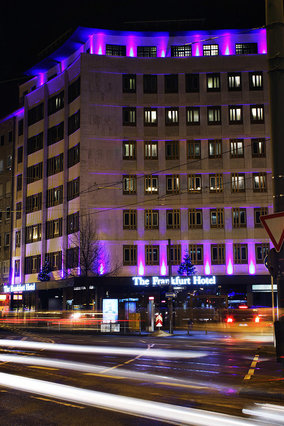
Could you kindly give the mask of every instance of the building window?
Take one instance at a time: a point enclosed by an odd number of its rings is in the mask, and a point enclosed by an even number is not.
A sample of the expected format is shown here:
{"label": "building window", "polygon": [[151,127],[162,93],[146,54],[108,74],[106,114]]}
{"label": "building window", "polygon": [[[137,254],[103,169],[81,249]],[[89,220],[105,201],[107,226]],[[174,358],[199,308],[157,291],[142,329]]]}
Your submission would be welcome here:
{"label": "building window", "polygon": [[137,246],[135,245],[124,245],[123,248],[123,264],[127,266],[133,265],[137,265]]}
{"label": "building window", "polygon": [[228,91],[239,91],[243,88],[242,87],[241,73],[228,73]]}
{"label": "building window", "polygon": [[261,264],[263,264],[265,259],[268,254],[270,250],[269,244],[267,243],[257,243],[259,244],[255,244],[256,262],[256,263]]}
{"label": "building window", "polygon": [[126,229],[133,230],[137,229],[137,211],[135,210],[129,209],[131,210],[123,210],[123,229]]}
{"label": "building window", "polygon": [[134,74],[123,74],[122,77],[122,89],[124,93],[136,93],[136,75]]}
{"label": "building window", "polygon": [[246,217],[246,209],[244,208],[233,208],[232,211],[232,224],[233,228],[247,227],[246,226],[247,222]]}
{"label": "building window", "polygon": [[189,93],[195,93],[199,92],[199,74],[196,74],[190,73],[185,75],[185,80],[186,92]]}
{"label": "building window", "polygon": [[263,226],[261,221],[260,218],[262,216],[264,216],[268,214],[268,208],[266,207],[262,207],[258,208],[254,208],[254,224],[257,229],[257,227],[261,227]]}
{"label": "building window", "polygon": [[219,46],[216,44],[206,44],[204,45],[203,46],[203,56],[218,56],[219,54]]}
{"label": "building window", "polygon": [[26,212],[27,214],[32,212],[41,210],[42,206],[42,193],[37,193],[26,198]]}
{"label": "building window", "polygon": [[9,221],[11,218],[11,208],[10,207],[6,207],[6,221]]}
{"label": "building window", "polygon": [[18,175],[17,174],[16,189],[17,191],[21,191],[22,189],[22,174]]}
{"label": "building window", "polygon": [[20,260],[15,260],[14,266],[15,265],[14,275],[15,277],[19,277],[20,275]]}
{"label": "building window", "polygon": [[189,125],[199,125],[200,123],[200,108],[198,107],[187,107],[186,110],[186,124]]}
{"label": "building window", "polygon": [[178,74],[169,74],[164,76],[165,89],[165,93],[178,93]]}
{"label": "building window", "polygon": [[225,244],[212,244],[211,247],[211,263],[214,265],[224,265],[225,263]]}
{"label": "building window", "polygon": [[189,227],[191,229],[202,229],[203,225],[203,222],[202,209],[189,209],[188,213]]}
{"label": "building window", "polygon": [[126,160],[135,160],[136,158],[136,141],[123,141],[123,159]]}
{"label": "building window", "polygon": [[19,164],[23,162],[23,146],[22,146],[18,148],[17,151],[17,164]]}
{"label": "building window", "polygon": [[223,174],[211,174],[213,175],[209,175],[209,188],[210,192],[223,192]]}
{"label": "building window", "polygon": [[57,219],[49,221],[46,222],[46,239],[50,239],[60,237],[62,236],[62,218],[58,218],[60,219]]}
{"label": "building window", "polygon": [[145,261],[146,265],[159,265],[159,246],[157,245],[146,245],[145,248]]}
{"label": "building window", "polygon": [[157,93],[157,75],[147,74],[145,75],[143,75],[143,88],[144,94],[152,94]]}
{"label": "building window", "polygon": [[80,77],[73,82],[69,85],[68,90],[68,102],[69,104],[75,100],[76,98],[80,96]]}
{"label": "building window", "polygon": [[259,72],[250,72],[249,75],[249,86],[250,90],[262,90],[263,88],[263,75],[262,71],[257,71]]}
{"label": "building window", "polygon": [[180,179],[179,175],[167,175],[166,178],[166,192],[169,193],[179,193],[180,187]]}
{"label": "building window", "polygon": [[145,209],[144,218],[145,230],[150,229],[158,229],[159,227],[159,211],[157,210],[147,209],[146,211]]}
{"label": "building window", "polygon": [[189,44],[185,45],[179,45],[171,46],[171,56],[174,57],[188,57],[192,56],[192,46]]}
{"label": "building window", "polygon": [[252,105],[254,106],[250,106],[250,115],[251,123],[253,124],[264,123],[264,106],[262,105]]}
{"label": "building window", "polygon": [[9,247],[10,245],[10,234],[9,232],[5,232],[4,237],[4,245],[5,247]]}
{"label": "building window", "polygon": [[167,261],[168,265],[180,265],[181,261],[181,245],[179,244],[173,244],[169,246],[167,246]]}
{"label": "building window", "polygon": [[157,108],[151,108],[147,107],[149,108],[144,108],[144,125],[147,126],[157,126],[158,122],[158,117]]}
{"label": "building window", "polygon": [[232,173],[231,176],[231,192],[245,192],[245,174],[237,173]]}
{"label": "building window", "polygon": [[211,228],[223,228],[224,226],[224,209],[222,208],[218,208],[214,209],[210,209],[210,224]]}
{"label": "building window", "polygon": [[242,139],[231,139],[230,142],[230,157],[233,158],[243,158],[244,156],[244,140]]}
{"label": "building window", "polygon": [[257,173],[253,173],[253,191],[256,192],[266,192],[267,190],[267,176],[265,172],[261,172]]}
{"label": "building window", "polygon": [[67,164],[68,162],[68,168],[69,168],[78,163],[79,161],[80,163],[80,143],[78,143],[78,144],[69,149],[68,150],[68,159]]}
{"label": "building window", "polygon": [[63,172],[63,153],[48,159],[47,162],[47,176],[50,176],[61,172],[62,170]]}
{"label": "building window", "polygon": [[156,57],[157,55],[157,47],[155,46],[137,46],[137,56],[140,57]]}
{"label": "building window", "polygon": [[61,270],[62,268],[62,251],[57,251],[59,252],[55,252],[47,253],[46,255],[46,259],[49,264],[53,270]]}
{"label": "building window", "polygon": [[158,176],[148,175],[147,174],[144,178],[144,186],[145,194],[153,194],[158,193],[159,187],[158,180]]}
{"label": "building window", "polygon": [[188,175],[188,191],[191,193],[201,193],[202,189],[202,178],[200,174],[192,174]]}
{"label": "building window", "polygon": [[210,73],[212,74],[207,74],[207,92],[219,92],[221,87],[220,74],[218,73]]}
{"label": "building window", "polygon": [[235,244],[233,245],[234,255],[234,263],[237,264],[247,264],[248,262],[248,253],[247,244]]}
{"label": "building window", "polygon": [[77,268],[79,264],[79,248],[77,247],[71,247],[73,248],[68,248],[66,251],[66,268],[69,269]]}
{"label": "building window", "polygon": [[44,108],[44,104],[42,103],[34,107],[28,111],[28,124],[29,126],[43,119]]}
{"label": "building window", "polygon": [[171,209],[173,210],[167,210],[166,213],[166,219],[167,229],[180,229],[180,210],[176,209]]}
{"label": "building window", "polygon": [[55,95],[48,99],[48,115],[50,115],[64,108],[64,91],[59,92],[61,93]]}
{"label": "building window", "polygon": [[22,207],[22,202],[18,202],[17,204],[16,202],[16,220],[21,219]]}
{"label": "building window", "polygon": [[109,56],[126,56],[126,46],[124,45],[120,45],[106,44],[106,55]]}
{"label": "building window", "polygon": [[41,255],[37,255],[33,256],[30,256],[25,258],[25,268],[24,273],[26,274],[37,273],[40,271],[41,261]]}
{"label": "building window", "polygon": [[209,106],[211,107],[207,107],[207,113],[208,125],[216,125],[221,124],[221,106]]}
{"label": "building window", "polygon": [[165,144],[165,152],[166,160],[178,160],[179,158],[179,141],[166,141]]}
{"label": "building window", "polygon": [[233,105],[235,106],[230,106],[228,107],[229,113],[229,124],[242,124],[243,121],[242,106],[238,105],[239,106]]}
{"label": "building window", "polygon": [[208,152],[209,158],[222,158],[222,140],[218,139],[214,139],[216,140],[209,140],[208,143]]}
{"label": "building window", "polygon": [[187,158],[190,159],[200,159],[201,157],[201,141],[199,140],[191,140],[187,141]]}
{"label": "building window", "polygon": [[158,142],[156,141],[145,141],[144,144],[144,159],[158,159]]}
{"label": "building window", "polygon": [[63,139],[64,139],[64,122],[61,122],[61,123],[48,129],[47,142],[48,146],[49,146]]}
{"label": "building window", "polygon": [[40,164],[36,164],[27,168],[27,184],[29,184],[37,181],[42,179],[42,171],[43,163],[38,163]]}
{"label": "building window", "polygon": [[15,248],[19,248],[21,245],[21,231],[16,231],[15,234]]}
{"label": "building window", "polygon": [[41,241],[41,224],[37,224],[35,225],[27,226],[26,229],[26,244],[35,242],[40,241]]}
{"label": "building window", "polygon": [[69,201],[79,196],[80,194],[80,177],[78,177],[71,181],[67,182],[67,200]]}
{"label": "building window", "polygon": [[19,119],[18,126],[18,136],[24,135],[23,134],[23,119],[21,119],[20,121]]}
{"label": "building window", "polygon": [[69,135],[73,133],[80,128],[80,110],[78,111],[69,117],[68,118],[68,135]]}
{"label": "building window", "polygon": [[192,245],[190,244],[189,246],[188,253],[191,260],[194,265],[202,265],[203,263],[203,245]]}
{"label": "building window", "polygon": [[29,138],[28,137],[27,146],[27,153],[28,155],[33,153],[43,148],[43,132],[40,132],[42,133],[36,135]]}
{"label": "building window", "polygon": [[78,212],[71,214],[67,216],[67,234],[70,234],[75,233],[79,231],[79,212]]}
{"label": "building window", "polygon": [[136,194],[136,187],[137,189],[136,182],[136,176],[132,175],[126,175],[124,176],[123,177],[123,194]]}
{"label": "building window", "polygon": [[235,48],[236,55],[242,55],[253,54],[257,54],[258,52],[258,48],[257,43],[236,43]]}
{"label": "building window", "polygon": [[252,152],[252,157],[257,158],[262,158],[266,156],[265,142],[265,138],[256,138],[258,139],[253,139],[251,140]]}
{"label": "building window", "polygon": [[168,125],[178,125],[179,123],[179,108],[177,107],[175,108],[165,108],[165,124]]}
{"label": "building window", "polygon": [[63,185],[60,185],[60,186],[53,188],[47,190],[47,208],[62,204],[63,200]]}
{"label": "building window", "polygon": [[123,107],[122,112],[123,125],[126,126],[136,126],[136,108],[134,107]]}

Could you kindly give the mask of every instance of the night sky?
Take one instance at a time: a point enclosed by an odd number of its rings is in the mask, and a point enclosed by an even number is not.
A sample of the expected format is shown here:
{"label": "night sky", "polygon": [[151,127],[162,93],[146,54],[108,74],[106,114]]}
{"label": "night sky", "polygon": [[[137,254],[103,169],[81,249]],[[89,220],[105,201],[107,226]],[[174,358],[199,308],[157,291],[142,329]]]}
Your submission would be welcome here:
{"label": "night sky", "polygon": [[0,118],[18,108],[18,85],[25,80],[24,72],[45,56],[44,50],[54,42],[61,38],[63,43],[69,34],[79,26],[113,29],[144,30],[184,30],[226,28],[253,28],[265,25],[265,0],[192,0],[136,1],[82,0],[76,2],[62,0],[38,2],[29,1],[25,2],[6,0],[1,3],[0,18],[0,44],[1,52],[0,75]]}

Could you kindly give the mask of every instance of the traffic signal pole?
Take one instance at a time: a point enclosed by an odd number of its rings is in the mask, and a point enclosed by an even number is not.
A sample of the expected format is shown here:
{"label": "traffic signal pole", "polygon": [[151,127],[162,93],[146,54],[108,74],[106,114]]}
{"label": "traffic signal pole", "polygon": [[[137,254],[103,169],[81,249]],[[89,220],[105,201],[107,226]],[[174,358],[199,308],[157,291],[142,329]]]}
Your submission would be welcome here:
{"label": "traffic signal pole", "polygon": [[[269,89],[271,136],[272,172],[273,205],[275,213],[284,211],[284,109],[284,29],[283,0],[265,0],[266,14],[267,47],[268,63]],[[279,322],[275,321],[276,339],[276,351],[279,360],[283,350],[281,343],[284,337],[284,328],[281,324],[284,320],[284,278],[283,273],[279,273],[277,279],[278,306],[279,312]]]}

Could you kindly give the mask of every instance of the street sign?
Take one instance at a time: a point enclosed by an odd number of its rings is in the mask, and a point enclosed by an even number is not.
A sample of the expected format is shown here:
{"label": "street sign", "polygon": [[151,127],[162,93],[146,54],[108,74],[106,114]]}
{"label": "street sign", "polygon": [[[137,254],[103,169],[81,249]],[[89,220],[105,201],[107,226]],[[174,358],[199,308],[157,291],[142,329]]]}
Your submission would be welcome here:
{"label": "street sign", "polygon": [[162,327],[163,323],[163,319],[161,314],[157,314],[155,319],[155,323],[156,327]]}
{"label": "street sign", "polygon": [[167,292],[165,295],[166,297],[171,298],[176,296],[176,294],[172,292]]}
{"label": "street sign", "polygon": [[277,252],[280,252],[284,239],[284,212],[278,212],[280,213],[268,214],[270,215],[261,216],[260,219],[273,244]]}

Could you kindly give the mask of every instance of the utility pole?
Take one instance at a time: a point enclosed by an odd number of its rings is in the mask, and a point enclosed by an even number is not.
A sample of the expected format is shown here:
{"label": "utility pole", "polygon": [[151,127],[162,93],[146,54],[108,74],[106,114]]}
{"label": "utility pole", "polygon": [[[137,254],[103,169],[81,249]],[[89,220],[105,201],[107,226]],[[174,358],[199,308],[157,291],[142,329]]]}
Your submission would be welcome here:
{"label": "utility pole", "polygon": [[[169,292],[172,293],[172,287],[171,282],[172,270],[171,251],[171,239],[168,239],[168,259],[169,277],[169,282],[170,280],[169,288]],[[169,333],[172,334],[173,332],[173,299],[172,295],[171,295],[168,300],[169,300]]]}
{"label": "utility pole", "polygon": [[[284,121],[283,123],[284,109],[283,105],[284,99],[284,29],[283,0],[265,0],[266,14],[267,48],[270,104],[271,136],[272,170],[273,200],[274,213],[280,212],[284,211]],[[278,356],[284,350],[282,345],[282,350],[280,351],[281,342],[284,336],[284,328],[281,323],[284,325],[284,277],[281,272],[277,278],[278,306],[280,323],[275,322],[276,340],[276,349]]]}

